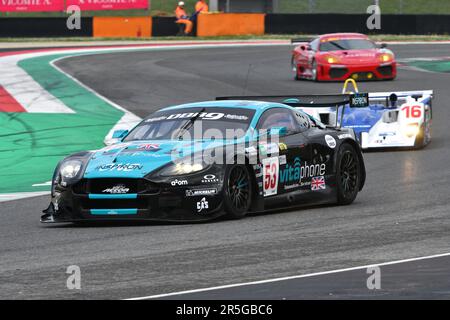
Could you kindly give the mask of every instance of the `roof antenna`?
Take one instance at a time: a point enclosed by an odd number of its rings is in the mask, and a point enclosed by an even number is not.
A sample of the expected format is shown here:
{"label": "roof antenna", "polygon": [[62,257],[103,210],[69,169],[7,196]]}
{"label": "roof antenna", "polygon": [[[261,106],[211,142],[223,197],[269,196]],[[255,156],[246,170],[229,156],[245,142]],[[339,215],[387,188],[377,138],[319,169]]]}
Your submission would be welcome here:
{"label": "roof antenna", "polygon": [[249,77],[252,66],[252,64],[249,64],[248,71],[247,73],[245,82],[242,95],[245,95],[245,93],[247,90]]}

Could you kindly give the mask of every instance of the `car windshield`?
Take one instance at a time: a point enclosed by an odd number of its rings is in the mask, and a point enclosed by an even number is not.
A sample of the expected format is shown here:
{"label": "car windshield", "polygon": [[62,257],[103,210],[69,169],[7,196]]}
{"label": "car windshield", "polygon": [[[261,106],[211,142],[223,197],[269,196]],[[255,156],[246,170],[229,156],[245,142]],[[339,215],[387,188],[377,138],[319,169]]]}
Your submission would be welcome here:
{"label": "car windshield", "polygon": [[320,51],[323,52],[335,51],[346,50],[360,50],[373,49],[377,47],[372,41],[365,39],[337,39],[330,41],[322,42],[320,46]]}
{"label": "car windshield", "polygon": [[217,140],[240,138],[244,136],[248,129],[254,115],[255,111],[251,109],[241,108],[197,107],[193,108],[187,108],[167,110],[162,110],[154,113],[148,117],[139,125],[128,134],[124,141],[145,140],[202,140],[219,139]]}

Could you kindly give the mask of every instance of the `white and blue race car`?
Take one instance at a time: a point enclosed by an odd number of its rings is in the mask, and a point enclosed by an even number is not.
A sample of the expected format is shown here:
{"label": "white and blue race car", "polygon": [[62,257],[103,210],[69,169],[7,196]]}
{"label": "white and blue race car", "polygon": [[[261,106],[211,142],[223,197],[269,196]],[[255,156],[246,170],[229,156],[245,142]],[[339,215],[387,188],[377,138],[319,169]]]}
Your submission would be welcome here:
{"label": "white and blue race car", "polygon": [[359,95],[364,99],[367,99],[367,104],[362,107],[339,106],[335,107],[310,107],[302,104],[299,108],[327,125],[336,125],[353,129],[363,149],[384,148],[408,148],[419,149],[424,147],[431,142],[432,114],[432,100],[434,94],[432,90],[420,91],[378,92]]}

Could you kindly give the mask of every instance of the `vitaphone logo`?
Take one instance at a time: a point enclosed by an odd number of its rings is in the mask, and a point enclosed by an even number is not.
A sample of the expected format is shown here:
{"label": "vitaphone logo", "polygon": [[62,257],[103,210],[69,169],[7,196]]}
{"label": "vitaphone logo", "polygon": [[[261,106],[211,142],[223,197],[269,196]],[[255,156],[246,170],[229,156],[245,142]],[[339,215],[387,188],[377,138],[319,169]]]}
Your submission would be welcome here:
{"label": "vitaphone logo", "polygon": [[324,163],[320,164],[313,164],[309,165],[306,161],[302,166],[300,157],[295,157],[293,164],[286,164],[286,167],[282,170],[280,170],[280,183],[297,182],[301,182],[301,178],[309,178],[317,176],[321,176],[325,175],[326,170],[326,166]]}
{"label": "vitaphone logo", "polygon": [[287,163],[285,168],[282,170],[280,170],[280,181],[281,183],[292,182],[296,181],[299,182],[301,177],[301,161],[299,157],[295,157],[293,165]]}

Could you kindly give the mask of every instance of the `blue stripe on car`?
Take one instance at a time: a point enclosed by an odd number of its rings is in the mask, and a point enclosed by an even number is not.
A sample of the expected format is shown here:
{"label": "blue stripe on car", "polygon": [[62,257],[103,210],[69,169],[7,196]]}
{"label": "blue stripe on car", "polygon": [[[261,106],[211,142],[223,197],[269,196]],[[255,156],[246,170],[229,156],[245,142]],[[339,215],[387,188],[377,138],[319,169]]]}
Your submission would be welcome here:
{"label": "blue stripe on car", "polygon": [[133,215],[137,214],[137,209],[90,209],[91,214],[94,215]]}
{"label": "blue stripe on car", "polygon": [[137,198],[137,194],[89,194],[89,199],[135,199]]}

